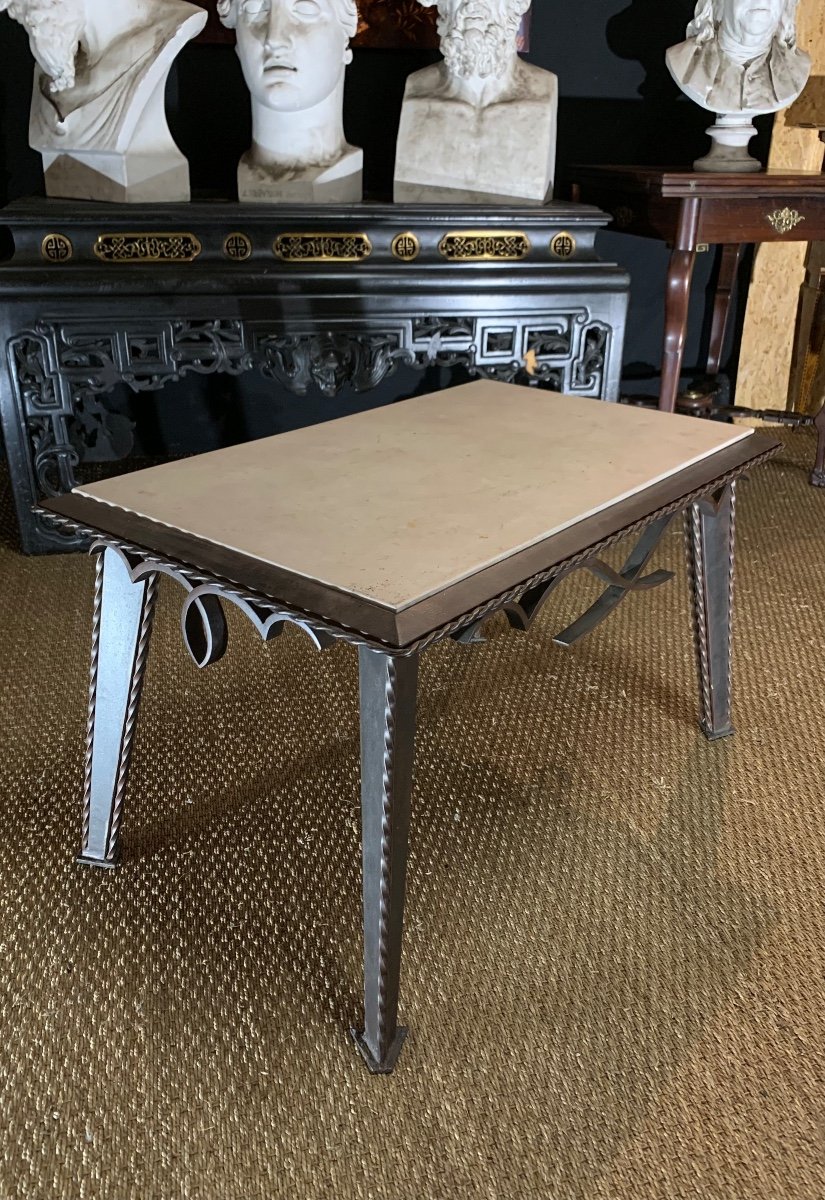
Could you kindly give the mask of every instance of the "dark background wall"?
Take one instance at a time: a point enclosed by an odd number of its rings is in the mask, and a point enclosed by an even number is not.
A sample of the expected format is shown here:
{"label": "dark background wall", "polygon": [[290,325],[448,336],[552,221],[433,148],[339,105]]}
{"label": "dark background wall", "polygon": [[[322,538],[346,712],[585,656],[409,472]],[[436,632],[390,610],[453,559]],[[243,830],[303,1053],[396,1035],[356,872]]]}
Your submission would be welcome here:
{"label": "dark background wall", "polygon": [[[534,0],[531,61],[559,75],[560,95],[558,178],[574,177],[576,163],[662,164],[686,167],[706,149],[709,115],[682,97],[663,65],[665,48],[683,38],[694,0],[541,0]],[[241,381],[213,380],[175,389],[175,404],[165,395],[154,402],[140,401],[143,440],[150,449],[202,449],[225,440],[257,435],[330,415],[330,404],[339,413],[408,393],[421,383],[416,377],[398,378],[370,397],[344,397],[333,402],[315,397],[300,401],[273,393],[272,385],[250,377]],[[189,45],[182,54],[168,83],[168,109],[173,133],[191,164],[193,191],[209,196],[233,198],[236,163],[250,141],[249,103],[233,47],[220,45]],[[395,138],[406,76],[438,56],[429,52],[358,50],[347,79],[346,119],[348,139],[365,150],[367,192],[382,198],[391,194]],[[599,240],[601,256],[624,265],[632,277],[632,307],[625,354],[627,390],[655,392],[663,323],[662,300],[668,249],[656,242],[605,232]],[[27,147],[27,128],[33,66],[24,30],[4,15],[0,19],[0,202],[43,191],[39,157]],[[713,255],[698,258],[690,336],[685,360],[689,368],[699,363],[707,331],[703,318],[704,294],[713,277]],[[770,118],[762,119],[756,152],[766,156],[770,130]],[[116,405],[130,406],[126,395],[115,398]]]}

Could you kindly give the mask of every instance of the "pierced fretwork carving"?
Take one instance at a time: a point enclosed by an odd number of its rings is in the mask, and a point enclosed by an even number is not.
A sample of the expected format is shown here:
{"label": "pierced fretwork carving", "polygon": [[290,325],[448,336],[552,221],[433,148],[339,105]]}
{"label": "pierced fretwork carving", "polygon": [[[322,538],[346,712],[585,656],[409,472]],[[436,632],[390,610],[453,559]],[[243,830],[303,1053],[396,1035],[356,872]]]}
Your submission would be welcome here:
{"label": "pierced fretwork carving", "polygon": [[354,336],[342,333],[323,333],[312,336],[288,336],[261,338],[257,348],[265,353],[261,371],[295,393],[304,395],[314,383],[325,396],[335,397],[347,383],[357,392],[370,390],[395,371],[400,360],[409,361],[408,355],[399,346],[400,339],[395,335],[367,334]]}
{"label": "pierced fretwork carving", "polygon": [[573,391],[584,391],[592,395],[601,387],[607,354],[610,331],[608,327],[599,323],[593,323],[585,329],[582,339],[580,354],[573,366]]}

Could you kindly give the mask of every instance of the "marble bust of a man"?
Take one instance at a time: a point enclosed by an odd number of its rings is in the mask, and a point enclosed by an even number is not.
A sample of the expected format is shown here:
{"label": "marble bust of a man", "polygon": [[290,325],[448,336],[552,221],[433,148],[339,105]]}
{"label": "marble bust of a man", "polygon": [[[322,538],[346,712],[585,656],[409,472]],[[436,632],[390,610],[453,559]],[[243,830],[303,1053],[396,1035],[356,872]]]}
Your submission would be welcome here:
{"label": "marble bust of a man", "polygon": [[353,59],[349,44],[357,29],[358,17],[355,0],[219,0],[218,11],[223,24],[237,32],[237,51],[252,103],[253,145],[240,161],[238,172],[239,199],[250,202],[352,202],[362,199],[363,152],[345,142],[343,123],[343,100],[346,65]]}
{"label": "marble bust of a man", "polygon": [[190,196],[188,164],[171,138],[165,114],[165,83],[174,59],[186,43],[204,27],[207,13],[184,0],[0,0],[0,8],[25,27],[37,63],[30,123],[30,144],[42,154],[48,195],[76,198],[129,201],[184,201]]}
{"label": "marble bust of a man", "polygon": [[746,113],[756,115],[777,111],[791,103],[803,90],[811,69],[811,58],[797,47],[795,23],[797,0],[700,0],[685,41],[667,50],[667,63],[673,77],[684,93],[701,106],[720,114]]}
{"label": "marble bust of a man", "polygon": [[517,53],[517,37],[522,18],[531,0],[417,0],[427,8],[437,3],[442,62],[411,75],[407,83],[397,146],[394,194],[398,201],[446,200],[455,202],[542,203],[551,198],[556,154],[558,87],[556,75],[524,62]]}

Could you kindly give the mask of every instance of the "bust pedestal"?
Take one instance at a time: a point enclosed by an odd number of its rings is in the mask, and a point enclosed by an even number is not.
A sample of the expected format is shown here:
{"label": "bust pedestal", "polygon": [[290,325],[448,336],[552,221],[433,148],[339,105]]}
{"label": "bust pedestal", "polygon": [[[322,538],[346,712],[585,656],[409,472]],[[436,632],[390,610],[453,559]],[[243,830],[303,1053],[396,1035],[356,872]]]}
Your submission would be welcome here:
{"label": "bust pedestal", "polygon": [[713,143],[708,154],[695,161],[694,170],[704,172],[718,172],[742,174],[762,171],[762,164],[748,152],[749,143],[757,132],[750,114],[740,113],[718,114],[716,123],[706,130]]}
{"label": "bust pedestal", "polygon": [[287,173],[281,166],[271,166],[255,161],[252,150],[241,159],[238,170],[238,194],[240,202],[255,203],[306,203],[310,204],[339,203],[346,204],[359,202],[362,198],[363,181],[363,150],[349,146],[347,153],[330,165],[300,168]]}
{"label": "bust pedestal", "polygon": [[557,137],[558,81],[553,74],[520,62],[513,90],[494,103],[478,106],[446,93],[444,69],[439,65],[414,74],[408,81],[397,142],[394,193],[395,202],[444,202],[451,203],[542,204],[552,199]]}

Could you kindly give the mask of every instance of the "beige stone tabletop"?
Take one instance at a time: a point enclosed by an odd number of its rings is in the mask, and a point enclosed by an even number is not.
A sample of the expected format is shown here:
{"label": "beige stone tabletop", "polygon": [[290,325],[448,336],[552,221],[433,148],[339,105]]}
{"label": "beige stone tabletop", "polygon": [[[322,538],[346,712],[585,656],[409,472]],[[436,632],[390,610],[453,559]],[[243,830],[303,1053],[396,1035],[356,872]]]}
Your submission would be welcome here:
{"label": "beige stone tabletop", "polygon": [[332,421],[76,488],[75,493],[134,513],[398,611],[564,529],[749,436],[751,429],[512,385],[479,381]]}

